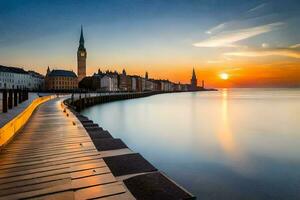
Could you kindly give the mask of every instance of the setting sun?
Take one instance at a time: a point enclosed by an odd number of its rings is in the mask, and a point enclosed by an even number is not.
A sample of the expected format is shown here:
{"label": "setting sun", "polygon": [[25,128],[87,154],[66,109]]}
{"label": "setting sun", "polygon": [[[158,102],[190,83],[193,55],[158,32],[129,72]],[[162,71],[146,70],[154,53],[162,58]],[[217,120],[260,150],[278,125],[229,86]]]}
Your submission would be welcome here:
{"label": "setting sun", "polygon": [[230,76],[226,73],[222,73],[219,75],[222,80],[227,80],[229,77]]}

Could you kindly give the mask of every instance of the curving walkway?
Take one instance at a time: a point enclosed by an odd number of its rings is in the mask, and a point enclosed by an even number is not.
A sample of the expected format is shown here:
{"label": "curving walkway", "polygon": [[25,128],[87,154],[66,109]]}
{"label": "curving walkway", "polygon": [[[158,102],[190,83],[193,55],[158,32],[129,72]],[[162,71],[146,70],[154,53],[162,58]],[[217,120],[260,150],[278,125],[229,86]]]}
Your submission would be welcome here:
{"label": "curving walkway", "polygon": [[47,102],[41,105],[34,113],[29,121],[12,142],[5,147],[0,153],[0,199],[6,199],[4,200],[25,198],[30,199],[128,199],[134,199],[128,191],[122,181],[117,181],[104,161],[100,153],[96,148],[84,128],[75,116],[71,113],[67,114],[63,112],[61,105],[62,98],[58,98]]}

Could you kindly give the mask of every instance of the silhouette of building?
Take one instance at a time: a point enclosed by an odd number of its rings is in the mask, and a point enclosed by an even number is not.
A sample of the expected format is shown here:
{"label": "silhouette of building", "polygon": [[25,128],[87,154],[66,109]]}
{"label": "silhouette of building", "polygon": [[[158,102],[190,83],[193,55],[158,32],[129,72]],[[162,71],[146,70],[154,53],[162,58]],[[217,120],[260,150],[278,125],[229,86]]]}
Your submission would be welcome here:
{"label": "silhouette of building", "polygon": [[194,68],[193,67],[193,71],[191,81],[191,88],[189,89],[193,90],[196,90],[197,88],[197,79]]}
{"label": "silhouette of building", "polygon": [[81,25],[81,33],[80,37],[78,50],[77,53],[78,71],[77,70],[78,78],[78,82],[80,82],[85,76],[86,78],[86,63],[87,53],[85,48],[84,45],[83,29]]}
{"label": "silhouette of building", "polygon": [[45,79],[45,86],[47,90],[69,90],[76,89],[78,86],[77,78],[76,74],[72,71],[62,70],[50,70],[50,68],[48,66],[47,73]]}

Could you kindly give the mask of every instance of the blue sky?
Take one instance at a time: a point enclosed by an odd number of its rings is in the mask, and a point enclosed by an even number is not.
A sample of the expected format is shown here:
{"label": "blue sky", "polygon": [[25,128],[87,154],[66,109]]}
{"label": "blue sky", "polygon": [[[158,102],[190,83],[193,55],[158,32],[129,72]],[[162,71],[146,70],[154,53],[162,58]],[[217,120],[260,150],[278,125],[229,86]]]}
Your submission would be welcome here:
{"label": "blue sky", "polygon": [[[272,60],[298,62],[300,56],[297,45],[300,41],[299,29],[300,17],[300,2],[296,0],[249,0],[245,1],[229,0],[92,0],[85,1],[69,0],[12,0],[6,1],[0,0],[0,56],[1,64],[22,66],[35,69],[41,72],[50,66],[76,70],[76,55],[81,23],[84,27],[84,32],[88,54],[88,61],[89,73],[99,67],[120,69],[124,66],[134,73],[140,73],[145,70],[154,71],[157,75],[160,70],[177,78],[182,71],[199,66],[206,68],[220,68],[219,62],[225,67],[229,59],[234,65],[257,55],[266,62]],[[297,48],[289,48],[293,46]]]}

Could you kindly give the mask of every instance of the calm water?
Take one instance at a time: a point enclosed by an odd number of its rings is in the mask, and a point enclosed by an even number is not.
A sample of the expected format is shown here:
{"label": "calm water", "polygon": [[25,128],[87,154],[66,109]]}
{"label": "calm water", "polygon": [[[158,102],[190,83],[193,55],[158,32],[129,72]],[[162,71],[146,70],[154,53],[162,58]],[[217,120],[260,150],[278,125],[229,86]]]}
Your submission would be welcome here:
{"label": "calm water", "polygon": [[82,112],[100,125],[111,132],[113,136],[121,138],[133,150],[140,153],[157,167],[193,193],[200,199],[286,199],[291,200],[300,198],[300,89],[231,89],[211,92],[165,94],[144,98],[110,103],[89,108]]}

